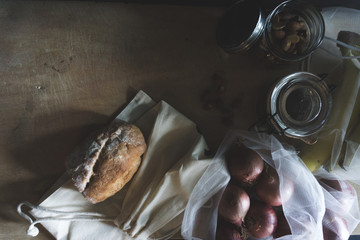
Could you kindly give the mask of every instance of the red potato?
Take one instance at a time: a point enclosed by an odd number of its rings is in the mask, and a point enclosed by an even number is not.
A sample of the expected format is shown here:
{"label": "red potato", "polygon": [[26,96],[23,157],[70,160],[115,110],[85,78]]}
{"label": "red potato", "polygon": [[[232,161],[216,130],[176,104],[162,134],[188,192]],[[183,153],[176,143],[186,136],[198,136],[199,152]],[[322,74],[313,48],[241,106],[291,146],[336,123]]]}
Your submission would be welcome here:
{"label": "red potato", "polygon": [[274,238],[279,238],[283,236],[290,235],[292,234],[291,231],[289,224],[283,212],[281,211],[280,210],[277,214],[277,226],[275,231],[273,235]]}
{"label": "red potato", "polygon": [[253,150],[246,147],[242,145],[234,145],[227,153],[226,158],[229,172],[233,180],[237,181],[243,186],[252,186],[258,178],[263,170],[264,166],[264,162],[262,158]]}
{"label": "red potato", "polygon": [[354,195],[355,191],[355,190],[351,185],[351,184],[346,181],[338,180],[332,179],[334,180],[328,179],[319,179],[320,184],[324,186],[328,186],[338,191],[346,192],[350,194]]}
{"label": "red potato", "polygon": [[253,201],[247,214],[245,218],[245,227],[248,233],[252,236],[256,238],[264,238],[268,237],[273,234],[276,228],[277,224],[277,219],[276,214],[274,210],[270,205],[260,202]]}
{"label": "red potato", "polygon": [[328,209],[325,213],[323,220],[323,236],[324,240],[346,240],[349,238],[350,234],[349,232],[347,223],[345,219],[333,212],[329,210]]}
{"label": "red potato", "polygon": [[242,234],[238,231],[237,227],[225,221],[218,221],[218,223],[216,233],[216,240],[242,240],[241,235]]}
{"label": "red potato", "polygon": [[237,186],[232,184],[228,184],[223,194],[219,204],[218,212],[221,217],[225,220],[240,227],[241,227],[243,220],[249,209],[250,205],[250,199],[247,193],[241,188]]}
{"label": "red potato", "polygon": [[264,202],[273,206],[281,206],[282,204],[290,199],[294,191],[294,187],[293,183],[290,179],[284,178],[282,189],[282,196],[280,193],[280,181],[279,176],[274,168],[267,165],[261,175],[258,182],[255,186],[255,192],[259,199]]}
{"label": "red potato", "polygon": [[344,212],[348,212],[352,207],[356,200],[356,191],[352,185],[346,181],[339,180],[319,179],[319,183],[332,194],[332,195],[341,205]]}

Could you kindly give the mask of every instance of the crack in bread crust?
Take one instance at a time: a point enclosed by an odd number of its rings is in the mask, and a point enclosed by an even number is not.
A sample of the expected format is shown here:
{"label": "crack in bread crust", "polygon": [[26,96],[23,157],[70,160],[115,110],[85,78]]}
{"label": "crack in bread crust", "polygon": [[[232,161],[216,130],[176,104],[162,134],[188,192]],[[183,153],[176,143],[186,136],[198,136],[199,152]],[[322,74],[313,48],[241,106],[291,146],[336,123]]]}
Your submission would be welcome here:
{"label": "crack in bread crust", "polygon": [[117,192],[128,182],[129,182],[139,167],[141,162],[141,157],[146,149],[146,144],[143,135],[138,127],[132,124],[122,123],[117,122],[112,124],[98,135],[94,141],[87,145],[88,147],[85,152],[81,151],[71,157],[67,163],[68,171],[72,178],[76,187],[90,202],[95,203],[100,202],[113,195]]}

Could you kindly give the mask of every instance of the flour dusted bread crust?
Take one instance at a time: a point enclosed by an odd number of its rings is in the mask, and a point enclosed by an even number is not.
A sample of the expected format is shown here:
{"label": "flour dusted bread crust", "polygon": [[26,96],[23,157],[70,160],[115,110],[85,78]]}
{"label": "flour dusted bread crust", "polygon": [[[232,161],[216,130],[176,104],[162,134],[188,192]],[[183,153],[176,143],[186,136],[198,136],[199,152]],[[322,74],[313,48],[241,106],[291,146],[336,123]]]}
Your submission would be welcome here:
{"label": "flour dusted bread crust", "polygon": [[128,182],[129,182],[139,167],[141,162],[141,157],[146,149],[146,145],[143,134],[137,126],[122,122],[116,122],[104,129],[93,138],[84,143],[83,146],[71,155],[66,162],[67,169],[76,187],[83,195],[86,199],[93,203],[98,203],[113,195],[121,189]]}

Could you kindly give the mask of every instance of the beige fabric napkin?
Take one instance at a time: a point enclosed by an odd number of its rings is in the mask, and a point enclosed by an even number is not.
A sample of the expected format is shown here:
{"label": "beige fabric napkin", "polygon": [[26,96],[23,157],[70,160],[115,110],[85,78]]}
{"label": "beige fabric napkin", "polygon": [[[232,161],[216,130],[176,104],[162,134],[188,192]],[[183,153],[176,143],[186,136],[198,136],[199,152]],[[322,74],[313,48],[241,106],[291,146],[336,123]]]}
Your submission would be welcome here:
{"label": "beige fabric napkin", "polygon": [[[207,147],[203,137],[198,132],[194,123],[163,101],[156,103],[141,90],[124,110],[118,115],[117,119],[135,123],[143,132],[147,140],[148,148],[143,158],[142,165],[130,183],[114,196],[101,203],[95,204],[88,203],[74,187],[71,181],[65,176],[59,180],[60,187],[55,186],[56,190],[47,195],[39,206],[46,209],[32,209],[31,214],[37,219],[46,218],[40,223],[57,239],[155,239],[167,239],[180,229],[184,210],[192,190],[211,161],[204,154]],[[49,209],[62,212],[48,212]],[[83,213],[88,213],[85,217]]]}

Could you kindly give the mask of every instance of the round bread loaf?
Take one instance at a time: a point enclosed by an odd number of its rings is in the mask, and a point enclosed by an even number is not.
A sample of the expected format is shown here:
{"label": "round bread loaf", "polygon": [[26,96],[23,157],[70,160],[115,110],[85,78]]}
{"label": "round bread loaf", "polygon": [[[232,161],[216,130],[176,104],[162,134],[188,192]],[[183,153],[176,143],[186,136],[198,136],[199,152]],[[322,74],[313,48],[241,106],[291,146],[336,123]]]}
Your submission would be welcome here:
{"label": "round bread loaf", "polygon": [[82,193],[84,197],[92,203],[97,203],[102,201],[113,195],[124,187],[127,182],[129,182],[139,167],[141,162],[141,157],[146,149],[146,145],[143,134],[137,126],[122,122],[115,122],[108,127],[100,131],[96,136],[85,143],[67,159],[66,163],[67,169],[77,189]]}

